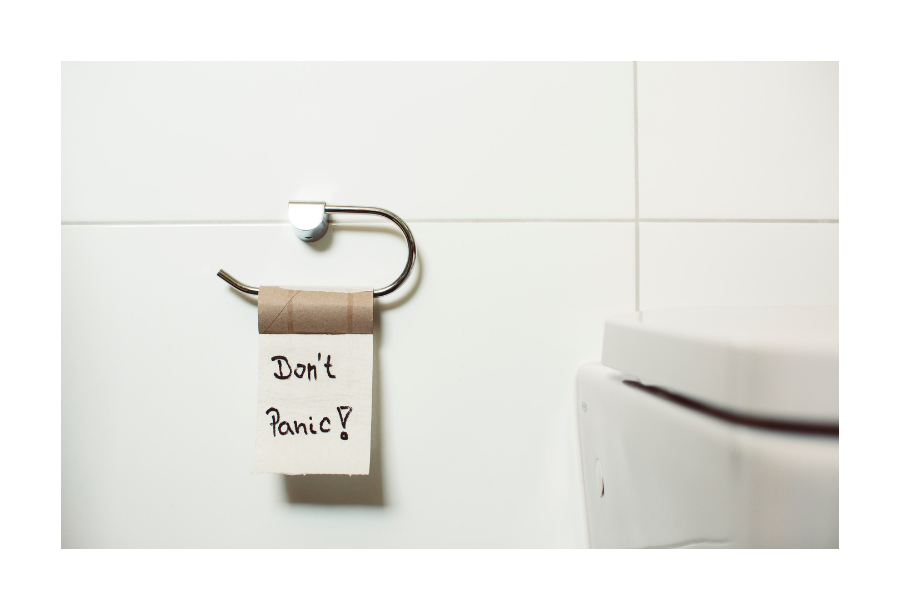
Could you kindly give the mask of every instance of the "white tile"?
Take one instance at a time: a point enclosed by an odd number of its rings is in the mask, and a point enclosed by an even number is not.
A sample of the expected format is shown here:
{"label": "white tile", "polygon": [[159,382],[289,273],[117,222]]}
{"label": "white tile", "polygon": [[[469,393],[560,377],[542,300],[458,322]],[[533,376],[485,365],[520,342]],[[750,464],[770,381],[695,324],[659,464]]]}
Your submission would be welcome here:
{"label": "white tile", "polygon": [[685,305],[836,305],[838,301],[838,225],[834,223],[644,223],[640,227],[640,304],[642,310]]}
{"label": "white tile", "polygon": [[633,80],[631,62],[612,63],[140,63],[65,63],[62,70],[62,217],[64,221],[284,220],[289,199],[325,200],[334,204],[384,207],[410,219],[461,218],[633,218],[634,190]]}
{"label": "white tile", "polygon": [[373,476],[367,477],[294,478],[289,485],[296,500],[362,501],[370,506],[289,503],[284,476],[251,474],[256,376],[256,308],[252,298],[239,296],[214,275],[221,265],[245,282],[331,284],[386,283],[400,270],[405,256],[401,238],[382,227],[339,227],[315,246],[299,242],[287,226],[63,226],[62,296],[62,546],[179,547],[518,547],[587,546],[587,534],[575,413],[575,374],[580,363],[600,360],[604,317],[632,310],[634,293],[634,231],[631,223],[413,223],[421,254],[416,276],[392,302],[378,302]]}
{"label": "white tile", "polygon": [[838,219],[838,64],[833,62],[807,63],[638,63],[637,71],[639,182],[640,213],[642,218],[665,218]]}

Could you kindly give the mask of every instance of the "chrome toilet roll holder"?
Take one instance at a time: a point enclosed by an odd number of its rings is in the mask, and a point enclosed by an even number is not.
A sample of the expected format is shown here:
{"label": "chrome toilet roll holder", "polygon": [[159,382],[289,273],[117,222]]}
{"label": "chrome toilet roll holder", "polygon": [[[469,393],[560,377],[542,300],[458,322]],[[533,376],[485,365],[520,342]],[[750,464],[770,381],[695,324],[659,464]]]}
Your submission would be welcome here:
{"label": "chrome toilet roll holder", "polygon": [[[384,217],[390,220],[400,228],[406,240],[408,248],[408,257],[404,270],[396,280],[387,286],[373,291],[373,297],[385,296],[395,291],[408,277],[414,265],[416,257],[416,245],[411,231],[403,220],[388,210],[372,207],[332,206],[322,202],[313,202],[291,201],[289,205],[289,218],[295,233],[300,240],[312,242],[317,241],[327,233],[329,222],[329,214],[343,213],[370,214]],[[220,268],[217,275],[237,290],[249,294],[258,295],[259,288],[242,283]]]}

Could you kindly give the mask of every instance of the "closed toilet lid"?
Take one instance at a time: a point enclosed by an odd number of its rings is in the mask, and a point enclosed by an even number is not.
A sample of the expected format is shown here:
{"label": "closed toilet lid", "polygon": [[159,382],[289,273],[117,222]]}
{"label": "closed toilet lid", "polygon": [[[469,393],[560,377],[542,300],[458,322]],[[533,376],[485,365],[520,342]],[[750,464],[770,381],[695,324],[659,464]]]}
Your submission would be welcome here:
{"label": "closed toilet lid", "polygon": [[643,383],[662,387],[672,392],[725,409],[761,416],[824,422],[838,422],[838,307],[783,306],[779,307],[685,307],[644,311],[611,318],[606,320],[602,364],[637,378]]}

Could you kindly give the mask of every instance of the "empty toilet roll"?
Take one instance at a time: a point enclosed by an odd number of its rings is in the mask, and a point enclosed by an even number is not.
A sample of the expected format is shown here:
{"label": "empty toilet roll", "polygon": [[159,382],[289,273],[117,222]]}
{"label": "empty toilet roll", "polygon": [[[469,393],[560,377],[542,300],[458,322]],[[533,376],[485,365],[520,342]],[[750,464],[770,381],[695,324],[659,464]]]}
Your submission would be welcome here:
{"label": "empty toilet roll", "polygon": [[253,471],[289,474],[368,474],[371,438],[373,347],[373,290],[361,288],[291,288],[264,286],[259,289],[259,338],[257,428]]}
{"label": "empty toilet roll", "polygon": [[259,306],[258,321],[260,334],[373,334],[373,291],[353,288],[337,289],[298,289],[264,286],[259,288]]}

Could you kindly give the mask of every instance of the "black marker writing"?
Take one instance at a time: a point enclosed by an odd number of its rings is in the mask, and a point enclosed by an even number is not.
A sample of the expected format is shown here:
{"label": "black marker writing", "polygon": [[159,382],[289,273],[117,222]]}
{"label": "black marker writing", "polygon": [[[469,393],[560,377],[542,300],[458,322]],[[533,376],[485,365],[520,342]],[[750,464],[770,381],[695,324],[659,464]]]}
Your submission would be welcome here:
{"label": "black marker writing", "polygon": [[[326,434],[331,431],[331,420],[328,416],[321,418],[318,432],[315,428],[313,421],[313,417],[309,416],[309,423],[298,423],[295,419],[292,427],[290,422],[281,420],[279,410],[273,407],[268,409],[265,413],[272,418],[270,424],[273,430],[273,437],[299,435],[302,429],[303,434],[307,435],[311,434],[316,435],[320,432]],[[342,427],[346,427],[346,420],[349,415],[350,407],[339,407],[338,411],[341,418]],[[342,432],[341,439],[346,440],[346,432]],[[346,411],[341,411],[341,409],[346,409]]]}
{"label": "black marker writing", "polygon": [[[278,372],[273,375],[279,379],[287,379],[291,377],[291,367],[286,357],[282,356],[273,356],[270,360],[278,362]],[[286,375],[283,373],[282,364],[282,360],[287,368],[288,372]]]}
{"label": "black marker writing", "polygon": [[[346,406],[337,407],[337,409],[339,416],[341,422],[342,428],[346,429],[346,424],[351,412],[352,412],[352,407]],[[348,440],[348,435],[346,431],[342,431],[340,437],[343,440]]]}
{"label": "black marker writing", "polygon": [[280,415],[278,410],[274,408],[269,408],[266,412],[267,415],[274,411],[274,415],[271,415],[272,421],[271,425],[273,429],[273,437],[276,436],[276,426],[280,419]]}
{"label": "black marker writing", "polygon": [[[293,376],[301,379],[305,376],[308,381],[318,380],[317,371],[317,366],[311,363],[303,364],[298,363],[293,370],[287,357],[279,355],[280,356],[273,356],[271,360],[278,363],[278,371],[273,373],[274,377],[283,380],[289,379]],[[333,364],[331,358],[329,353],[323,365],[326,370],[327,378],[336,379],[337,377],[332,371]],[[317,361],[321,361],[321,353],[318,352]]]}

